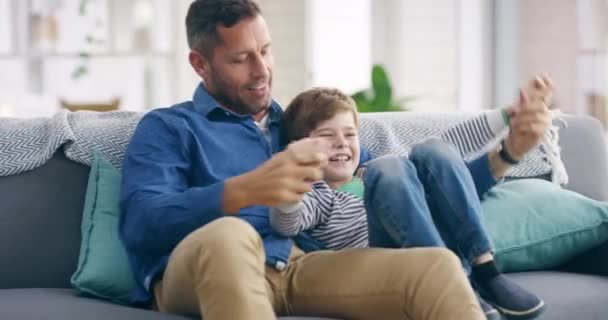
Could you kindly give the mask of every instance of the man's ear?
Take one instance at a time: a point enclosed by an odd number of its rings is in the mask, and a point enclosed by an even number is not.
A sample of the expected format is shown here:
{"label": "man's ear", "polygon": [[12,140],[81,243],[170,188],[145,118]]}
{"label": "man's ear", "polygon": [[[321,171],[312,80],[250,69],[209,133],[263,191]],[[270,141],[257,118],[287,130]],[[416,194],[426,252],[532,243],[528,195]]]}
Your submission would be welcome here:
{"label": "man's ear", "polygon": [[210,61],[200,53],[196,50],[190,50],[188,58],[191,65],[194,70],[201,78],[206,79],[209,73]]}

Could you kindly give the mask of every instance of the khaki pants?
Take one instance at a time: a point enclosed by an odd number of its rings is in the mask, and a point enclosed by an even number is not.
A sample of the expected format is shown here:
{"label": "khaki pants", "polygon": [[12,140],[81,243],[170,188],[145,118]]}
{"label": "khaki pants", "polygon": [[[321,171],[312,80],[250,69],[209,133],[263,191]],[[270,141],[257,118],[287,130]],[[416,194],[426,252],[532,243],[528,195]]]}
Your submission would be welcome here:
{"label": "khaki pants", "polygon": [[172,254],[163,277],[154,287],[155,302],[159,311],[185,315],[201,315],[206,320],[274,319],[276,315],[322,316],[346,319],[474,320],[485,319],[467,279],[456,256],[447,250],[438,248],[400,249],[357,249],[338,251],[323,251],[306,254],[294,247],[286,270],[279,271],[265,265],[265,257],[261,238],[253,228],[241,219],[225,217],[208,224],[193,232],[178,245]]}

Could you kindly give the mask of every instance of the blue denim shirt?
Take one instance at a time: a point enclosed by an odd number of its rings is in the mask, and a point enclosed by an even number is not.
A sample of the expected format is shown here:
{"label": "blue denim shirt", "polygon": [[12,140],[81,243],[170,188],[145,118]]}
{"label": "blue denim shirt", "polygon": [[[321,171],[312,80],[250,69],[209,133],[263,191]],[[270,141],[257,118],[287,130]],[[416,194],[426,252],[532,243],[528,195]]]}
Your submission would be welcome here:
{"label": "blue denim shirt", "polygon": [[[279,137],[281,109],[276,102],[272,102],[269,113],[269,142],[250,116],[239,116],[223,108],[199,85],[195,92],[193,100],[147,113],[137,126],[124,158],[121,197],[122,217],[120,227],[120,234],[125,245],[138,283],[142,285],[133,296],[134,302],[149,300],[151,283],[162,273],[166,266],[169,255],[179,242],[194,230],[224,215],[222,208],[225,179],[253,170],[282,148]],[[268,208],[263,206],[253,206],[241,209],[238,216],[247,221],[257,230],[263,239],[267,263],[273,266],[286,262],[291,250],[292,241],[279,235],[271,228],[268,218]]]}

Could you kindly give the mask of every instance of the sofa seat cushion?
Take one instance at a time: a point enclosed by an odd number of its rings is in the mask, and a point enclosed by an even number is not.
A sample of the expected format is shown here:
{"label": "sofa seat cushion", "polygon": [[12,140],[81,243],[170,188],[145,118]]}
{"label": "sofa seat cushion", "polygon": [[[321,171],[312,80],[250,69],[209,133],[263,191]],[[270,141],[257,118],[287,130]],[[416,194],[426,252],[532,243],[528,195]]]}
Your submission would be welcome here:
{"label": "sofa seat cushion", "polygon": [[555,320],[570,320],[574,319],[589,320],[604,320],[608,318],[608,277],[561,272],[541,271],[543,272],[528,272],[508,274],[509,277],[528,289],[537,294],[544,300],[547,305],[547,309],[541,318]]}
{"label": "sofa seat cushion", "polygon": [[78,320],[82,319],[93,320],[137,320],[141,319],[152,320],[189,320],[189,318],[163,314],[157,312],[129,307],[94,298],[83,297],[75,289],[7,289],[0,291],[0,319],[26,320],[37,319],[60,320]]}
{"label": "sofa seat cushion", "polygon": [[[140,309],[116,304],[100,299],[85,297],[79,294],[77,290],[71,289],[5,289],[0,291],[0,319],[23,320],[45,319],[50,320],[80,320],[84,319],[91,320],[191,320],[191,318],[165,314],[149,310]],[[285,317],[278,319],[285,320],[332,320],[327,319],[304,317]]]}

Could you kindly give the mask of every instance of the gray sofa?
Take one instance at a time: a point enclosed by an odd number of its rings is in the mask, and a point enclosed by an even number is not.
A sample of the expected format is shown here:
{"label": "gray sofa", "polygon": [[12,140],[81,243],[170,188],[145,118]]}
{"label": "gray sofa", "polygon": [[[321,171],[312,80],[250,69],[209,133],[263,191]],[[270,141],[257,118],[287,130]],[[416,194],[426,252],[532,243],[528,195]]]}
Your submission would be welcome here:
{"label": "gray sofa", "polygon": [[[0,320],[61,320],[84,319],[92,320],[109,319],[117,320],[158,319],[187,319],[183,317],[166,315],[151,311],[113,304],[102,300],[83,296],[71,288],[69,279],[76,267],[79,253],[81,213],[89,168],[66,159],[60,150],[44,165],[32,171],[13,176],[0,177]],[[548,310],[542,318],[557,320],[593,320],[608,319],[608,244],[605,244],[563,266],[558,270],[512,274],[511,276],[542,296],[548,304]],[[596,199],[608,200],[608,165],[604,135],[599,122],[588,117],[568,116],[568,127],[562,131],[561,140],[563,155],[571,180],[569,188]]]}

